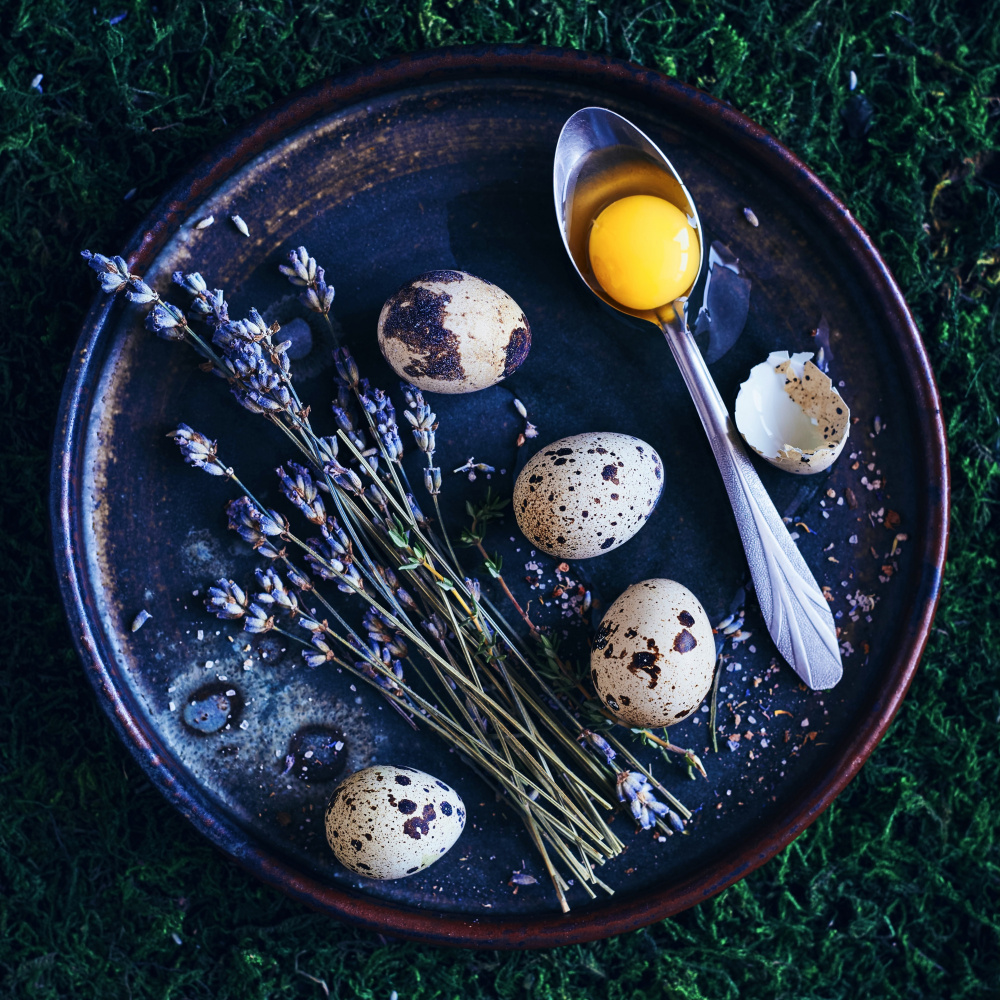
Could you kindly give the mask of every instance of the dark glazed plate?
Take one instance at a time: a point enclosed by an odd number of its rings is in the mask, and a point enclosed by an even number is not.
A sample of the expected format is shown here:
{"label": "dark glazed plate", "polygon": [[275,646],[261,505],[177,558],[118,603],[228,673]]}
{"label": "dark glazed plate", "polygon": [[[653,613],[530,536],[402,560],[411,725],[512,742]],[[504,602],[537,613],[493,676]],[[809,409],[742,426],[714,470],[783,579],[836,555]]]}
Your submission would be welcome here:
{"label": "dark glazed plate", "polygon": [[[845,678],[833,692],[807,692],[775,655],[761,622],[747,618],[753,637],[729,653],[720,702],[720,754],[708,752],[707,716],[699,712],[670,732],[704,756],[710,780],[691,782],[683,768],[650,755],[659,776],[695,811],[687,836],[658,840],[620,816],[615,823],[629,850],[600,873],[616,894],[590,903],[577,887],[564,917],[517,819],[431,734],[414,735],[369,689],[354,691],[347,675],[309,669],[279,643],[257,642],[205,616],[198,593],[220,575],[246,581],[254,559],[224,527],[228,485],[185,466],[164,434],[181,420],[209,434],[265,501],[281,503],[270,469],[291,456],[279,435],[239,410],[222,383],[202,375],[191,352],[144,333],[137,308],[102,300],[88,316],[65,392],[53,469],[53,516],[64,599],[85,668],[109,716],[155,785],[217,846],[265,881],[314,907],[366,927],[440,943],[496,947],[542,947],[603,937],[641,926],[704,900],[766,861],[810,824],[851,779],[888,727],[915,672],[936,604],[945,548],[948,494],[945,443],[933,378],[917,331],[896,286],[866,235],[816,177],[760,128],[706,94],[633,66],[560,50],[497,48],[442,51],[391,62],[316,87],[273,109],[224,145],[177,186],[127,248],[131,266],[166,294],[173,270],[198,270],[228,294],[232,316],[255,306],[287,325],[301,313],[275,266],[302,243],[320,260],[337,290],[335,314],[366,375],[396,393],[374,341],[379,306],[403,281],[425,270],[459,267],[499,283],[525,309],[533,327],[533,353],[508,383],[465,397],[437,397],[439,457],[454,518],[487,484],[450,473],[471,455],[496,467],[491,483],[509,496],[515,471],[532,447],[582,431],[615,430],[647,439],[665,460],[666,486],[661,506],[634,540],[596,560],[569,568],[606,606],[630,583],[653,576],[672,576],[694,589],[714,621],[727,614],[747,574],[742,550],[707,443],[662,338],[604,309],[578,280],[562,249],[552,206],[551,162],[560,126],[580,106],[602,104],[628,117],[664,148],[688,183],[709,238],[725,241],[755,280],[747,330],[712,370],[729,405],[750,368],[773,349],[810,350],[822,316],[831,327],[832,374],[857,417],[846,452],[828,473],[800,479],[761,465],[761,475],[822,584],[828,585],[845,646]],[[376,761],[424,768],[459,789],[471,811],[466,832],[449,856],[419,876],[384,884],[360,879],[338,867],[322,836],[322,810],[336,782],[327,771],[281,773],[292,741],[323,751],[324,726],[343,733],[348,769]],[[552,594],[554,561],[533,556],[509,517],[490,538],[523,602]],[[329,420],[331,362],[322,331],[314,329],[294,370],[318,421]],[[514,393],[526,403],[541,435],[518,455]],[[212,704],[228,690],[232,718],[213,734]],[[508,882],[516,869],[540,878],[516,891]],[[154,617],[134,635],[128,625],[142,607]],[[238,212],[251,228],[247,240],[228,221]],[[563,625],[558,600],[542,612]],[[752,206],[761,226],[746,223],[743,206]],[[193,224],[211,213],[216,225],[199,231]]]}

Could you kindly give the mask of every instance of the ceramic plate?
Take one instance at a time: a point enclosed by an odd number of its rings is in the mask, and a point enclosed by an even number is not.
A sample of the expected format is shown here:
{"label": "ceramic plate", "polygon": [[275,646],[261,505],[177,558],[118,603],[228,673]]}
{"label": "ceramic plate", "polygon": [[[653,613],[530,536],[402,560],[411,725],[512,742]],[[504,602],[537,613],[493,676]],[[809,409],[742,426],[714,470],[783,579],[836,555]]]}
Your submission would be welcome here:
{"label": "ceramic plate", "polygon": [[[303,311],[276,266],[298,245],[308,246],[336,287],[335,316],[365,375],[398,397],[397,382],[378,354],[374,330],[381,305],[404,281],[426,270],[461,267],[508,290],[529,316],[534,338],[530,358],[508,381],[475,395],[434,397],[446,512],[457,524],[466,499],[479,499],[489,486],[509,497],[516,471],[534,448],[566,435],[594,430],[630,433],[653,444],[665,463],[664,497],[646,526],[628,544],[564,572],[520,537],[510,514],[489,537],[522,604],[579,639],[583,619],[568,605],[581,585],[605,608],[632,581],[667,576],[691,586],[715,622],[738,604],[748,570],[712,455],[662,337],[604,308],[578,280],[562,248],[552,205],[551,160],[561,125],[579,107],[602,104],[630,118],[665,150],[689,185],[709,239],[724,241],[754,280],[747,329],[712,371],[729,406],[747,372],[773,349],[814,350],[814,331],[824,318],[830,329],[830,371],[856,418],[844,454],[828,473],[796,478],[759,463],[761,477],[821,584],[828,587],[844,650],[845,678],[833,692],[810,692],[780,663],[750,600],[745,641],[727,652],[721,684],[719,753],[712,753],[705,709],[671,730],[674,741],[694,748],[706,762],[710,779],[691,781],[684,767],[642,749],[657,774],[694,812],[687,835],[659,839],[620,815],[614,827],[629,849],[600,872],[615,894],[590,902],[576,886],[564,916],[517,816],[429,732],[414,733],[374,693],[333,670],[311,670],[281,641],[256,641],[205,614],[203,592],[219,576],[248,580],[254,557],[226,528],[224,508],[232,487],[184,465],[166,433],[182,420],[210,436],[266,502],[282,504],[271,469],[292,456],[278,433],[239,409],[222,383],[202,373],[192,352],[144,332],[139,308],[101,299],[88,317],[65,392],[52,484],[56,550],[66,605],[84,665],[104,708],[155,785],[211,841],[259,877],[311,906],[368,928],[434,941],[489,947],[550,946],[617,934],[686,908],[747,874],[799,834],[846,785],[885,732],[914,674],[937,600],[947,520],[946,459],[938,399],[924,349],[898,289],[864,232],[813,174],[760,128],[704,93],[633,66],[566,51],[507,48],[446,50],[391,62],[316,87],[269,111],[202,162],[159,206],[126,250],[133,269],[167,295],[173,270],[197,271],[226,292],[233,317],[254,307],[296,331],[296,382],[320,425],[332,430],[330,338]],[[370,763],[404,763],[431,772],[461,791],[470,813],[459,845],[425,873],[390,883],[360,879],[339,866],[323,839],[322,812],[337,780],[331,769],[285,770],[286,755],[335,731],[343,736],[347,772]],[[228,690],[233,714],[220,730],[187,708]],[[519,450],[515,395],[524,402],[541,435]],[[474,481],[452,471],[472,456],[497,470]],[[511,886],[514,870],[538,876],[535,885]],[[153,618],[135,634],[128,626],[143,607]],[[235,213],[250,227],[247,239],[228,220]]]}

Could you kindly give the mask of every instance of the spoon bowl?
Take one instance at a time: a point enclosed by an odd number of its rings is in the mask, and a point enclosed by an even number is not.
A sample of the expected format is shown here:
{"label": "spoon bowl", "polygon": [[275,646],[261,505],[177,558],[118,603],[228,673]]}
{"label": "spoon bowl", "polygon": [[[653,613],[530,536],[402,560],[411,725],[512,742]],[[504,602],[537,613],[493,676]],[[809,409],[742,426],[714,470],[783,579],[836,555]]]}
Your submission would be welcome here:
{"label": "spoon bowl", "polygon": [[[679,175],[662,151],[640,130],[623,117],[606,109],[592,107],[579,110],[565,123],[558,141],[553,174],[555,205],[564,244],[577,272],[592,291],[608,305],[625,314],[660,326],[685,308],[688,298],[702,271],[705,243],[695,203]],[[600,285],[590,263],[588,244],[592,222],[606,206],[622,198],[641,194],[657,196],[681,209],[698,236],[698,264],[695,278],[676,303],[667,303],[655,310],[630,309],[612,298]]]}
{"label": "spoon bowl", "polygon": [[[564,245],[580,277],[601,300],[624,314],[653,323],[662,330],[695,405],[718,464],[744,546],[759,605],[777,649],[807,685],[815,689],[830,689],[840,680],[843,671],[835,624],[827,601],[769,497],[741,443],[735,425],[687,325],[687,301],[703,267],[705,239],[694,201],[676,170],[652,140],[623,117],[605,108],[589,107],[572,114],[563,127],[556,148],[553,175],[555,207]],[[594,218],[612,202],[636,194],[660,196],[682,210],[698,236],[699,266],[690,287],[673,302],[652,310],[632,310],[613,299],[599,284],[589,261],[589,235]]]}

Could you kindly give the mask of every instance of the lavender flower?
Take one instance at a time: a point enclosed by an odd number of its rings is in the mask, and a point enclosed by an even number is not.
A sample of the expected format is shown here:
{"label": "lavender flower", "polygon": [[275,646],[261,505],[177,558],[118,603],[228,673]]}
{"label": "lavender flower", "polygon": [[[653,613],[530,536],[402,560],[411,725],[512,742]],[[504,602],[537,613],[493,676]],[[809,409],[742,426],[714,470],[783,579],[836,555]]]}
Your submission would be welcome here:
{"label": "lavender flower", "polygon": [[360,397],[362,404],[371,416],[380,442],[388,460],[392,462],[399,462],[403,454],[403,444],[399,434],[395,411],[391,401],[386,393],[379,388]]}
{"label": "lavender flower", "polygon": [[335,290],[325,282],[325,273],[323,267],[318,267],[316,275],[315,283],[306,289],[301,296],[302,301],[310,310],[323,315],[327,315],[331,309],[335,294]]}
{"label": "lavender flower", "polygon": [[298,601],[294,592],[288,590],[280,576],[272,567],[263,570],[258,567],[255,571],[255,575],[261,590],[254,595],[254,600],[259,604],[266,606],[274,605],[286,611],[293,618],[300,613]]}
{"label": "lavender flower", "polygon": [[667,819],[668,823],[677,833],[685,833],[685,827],[684,822],[678,814],[669,808],[667,814]]}
{"label": "lavender flower", "polygon": [[229,520],[229,528],[236,531],[244,540],[250,544],[261,554],[268,558],[278,558],[283,554],[267,541],[267,536],[276,536],[288,531],[288,522],[284,516],[273,510],[264,511],[245,495],[229,503],[226,509]]}
{"label": "lavender flower", "polygon": [[300,570],[286,558],[285,564],[288,581],[299,590],[305,592],[312,590],[313,586],[312,582],[306,573]]}
{"label": "lavender flower", "polygon": [[203,277],[197,271],[188,274],[178,271],[173,273],[172,280],[190,294],[192,298],[189,314],[203,319],[216,329],[229,323],[228,307],[221,289],[209,291]]}
{"label": "lavender flower", "polygon": [[363,591],[364,587],[363,581],[353,561],[352,543],[335,518],[328,517],[322,529],[323,538],[309,538],[308,543],[310,549],[304,556],[317,576],[327,580],[338,579],[338,588],[345,592]]}
{"label": "lavender flower", "polygon": [[247,595],[234,581],[222,578],[217,581],[215,585],[209,588],[205,603],[207,610],[218,617],[227,620],[237,620],[243,618],[246,613],[249,603]]}
{"label": "lavender flower", "polygon": [[421,528],[425,528],[429,526],[429,521],[423,513],[412,494],[406,493],[406,500],[412,515],[415,521]]}
{"label": "lavender flower", "polygon": [[349,402],[349,396],[338,394],[338,403],[332,405],[332,410],[338,428],[343,431],[357,448],[362,451],[366,448],[366,443],[358,425],[355,420]]}
{"label": "lavender flower", "polygon": [[334,361],[339,376],[346,386],[353,388],[359,384],[359,372],[358,367],[349,350],[345,347],[340,347],[334,351]]}
{"label": "lavender flower", "polygon": [[288,475],[282,466],[275,470],[282,483],[281,489],[284,494],[310,522],[320,525],[326,522],[326,510],[315,483],[307,468],[289,461],[288,466],[295,478]]}
{"label": "lavender flower", "polygon": [[329,313],[334,297],[334,289],[325,282],[325,272],[309,254],[303,245],[289,253],[290,265],[279,265],[279,271],[286,276],[292,284],[304,289],[300,298],[307,308],[322,315]]}
{"label": "lavender flower", "polygon": [[[583,729],[577,738],[582,743],[586,746],[588,745],[604,755],[607,763],[611,765],[616,756],[616,752],[604,738],[599,734],[588,729]],[[619,786],[619,795],[621,795],[621,789]]]}
{"label": "lavender flower", "polygon": [[180,448],[183,457],[186,462],[207,472],[211,475],[218,476],[227,475],[227,470],[216,457],[217,442],[210,440],[184,423],[180,423],[175,431],[170,432],[167,436],[172,438]]}
{"label": "lavender flower", "polygon": [[183,341],[186,337],[187,325],[183,313],[174,306],[161,300],[156,303],[151,311],[147,314],[145,322],[146,328],[166,340]]}
{"label": "lavender flower", "polygon": [[292,284],[301,287],[306,287],[314,281],[317,273],[317,263],[314,258],[310,257],[305,247],[301,246],[289,253],[288,257],[291,263],[290,265],[279,265],[278,270],[287,277]]}
{"label": "lavender flower", "polygon": [[89,266],[98,274],[103,291],[107,294],[114,294],[124,287],[131,277],[128,267],[124,259],[118,255],[112,258],[86,250],[82,250],[80,255],[87,261]]}
{"label": "lavender flower", "polygon": [[[399,659],[394,659],[389,649],[372,640],[366,647],[352,637],[351,644],[364,659],[355,662],[355,667],[374,681],[376,685],[397,696],[404,696],[403,690],[396,681],[401,681],[404,676],[403,666]],[[373,661],[384,668],[385,672],[374,669]]]}
{"label": "lavender flower", "polygon": [[361,494],[363,491],[363,483],[357,474],[352,470],[339,465],[339,463],[335,462],[333,464],[324,467],[324,471],[330,474],[335,484],[347,492],[354,494]]}
{"label": "lavender flower", "polygon": [[186,274],[180,271],[177,271],[172,274],[172,281],[186,290],[193,296],[201,295],[207,291],[207,284],[201,274],[197,272]]}
{"label": "lavender flower", "polygon": [[[424,469],[424,482],[425,488],[431,496],[435,496],[439,495],[441,491],[442,481],[441,471],[440,467],[431,466]],[[470,478],[474,478],[473,474]]]}
{"label": "lavender flower", "polygon": [[644,830],[650,829],[655,823],[656,817],[666,816],[670,811],[668,807],[655,798],[652,787],[646,777],[639,772],[623,771],[617,775],[617,791],[620,802],[630,801],[633,816]]}
{"label": "lavender flower", "polygon": [[429,456],[433,455],[436,446],[435,431],[438,425],[436,415],[426,403],[421,391],[415,386],[405,383],[401,384],[408,407],[404,414],[411,426],[414,438],[419,450]]}
{"label": "lavender flower", "polygon": [[370,483],[364,490],[364,497],[386,517],[389,516],[387,499],[385,495],[376,483]]}
{"label": "lavender flower", "polygon": [[248,607],[243,627],[245,631],[256,634],[265,633],[274,627],[274,618],[267,613],[258,603],[252,602]]}
{"label": "lavender flower", "polygon": [[446,640],[448,633],[447,629],[439,615],[435,612],[420,623],[426,632],[438,643],[442,643]]}
{"label": "lavender flower", "polygon": [[314,631],[311,639],[314,649],[307,650],[303,652],[303,657],[309,667],[316,668],[336,658],[336,654],[325,640],[322,632]]}
{"label": "lavender flower", "polygon": [[[231,345],[225,349],[224,363],[234,376],[231,390],[241,404],[252,412],[280,413],[289,409],[292,399],[286,384],[287,378],[287,343],[275,346],[268,343],[268,357],[259,340],[238,338],[234,336]],[[278,366],[272,361],[276,357],[280,360]],[[229,330],[233,329],[234,325],[230,323]]]}
{"label": "lavender flower", "polygon": [[371,640],[387,648],[394,658],[405,658],[408,654],[408,648],[402,636],[391,623],[384,618],[375,607],[370,607],[364,618],[363,624]]}
{"label": "lavender flower", "polygon": [[333,436],[315,438],[315,442],[321,466],[331,465],[335,463],[337,459],[339,448],[339,443],[337,438]]}
{"label": "lavender flower", "polygon": [[158,294],[152,289],[140,278],[133,275],[129,282],[125,297],[130,301],[136,304],[148,304],[159,300]]}

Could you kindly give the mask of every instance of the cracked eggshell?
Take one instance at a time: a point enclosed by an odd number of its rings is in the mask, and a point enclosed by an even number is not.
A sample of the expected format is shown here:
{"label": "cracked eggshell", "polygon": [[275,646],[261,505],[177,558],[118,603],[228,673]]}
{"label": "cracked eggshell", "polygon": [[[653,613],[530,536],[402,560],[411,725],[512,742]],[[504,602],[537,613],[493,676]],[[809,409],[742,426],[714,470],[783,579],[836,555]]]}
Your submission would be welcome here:
{"label": "cracked eggshell", "polygon": [[414,874],[430,866],[452,847],[464,829],[466,812],[462,799],[454,789],[430,775],[408,767],[377,765],[356,772],[344,780],[335,791],[326,810],[325,825],[328,842],[341,863],[356,874],[379,879],[395,879]]}
{"label": "cracked eggshell", "polygon": [[663,467],[659,455],[649,444],[633,436],[610,432],[581,434],[563,438],[538,451],[524,466],[515,483],[513,502],[518,526],[533,545],[551,555],[565,559],[583,559],[597,556],[626,542],[640,529],[660,498],[663,484]]}
{"label": "cracked eggshell", "polygon": [[630,586],[608,609],[597,632],[591,655],[591,674],[596,693],[620,722],[628,726],[645,727],[671,726],[691,714],[703,701],[711,686],[716,658],[715,642],[708,616],[694,594],[678,582],[666,579],[650,579]]}
{"label": "cracked eggshell", "polygon": [[736,401],[735,420],[738,429],[751,448],[776,467],[797,474],[813,474],[827,469],[840,454],[849,435],[850,410],[828,376],[811,362],[812,353],[799,353],[791,355],[786,351],[771,352],[766,361],[753,368],[747,381],[742,384]]}
{"label": "cracked eggshell", "polygon": [[442,270],[425,273],[406,283],[384,303],[378,322],[378,342],[384,356],[397,375],[425,391],[454,394],[471,392],[490,387],[514,372],[526,358],[531,344],[530,326],[522,310],[506,292],[490,282],[461,271]]}

